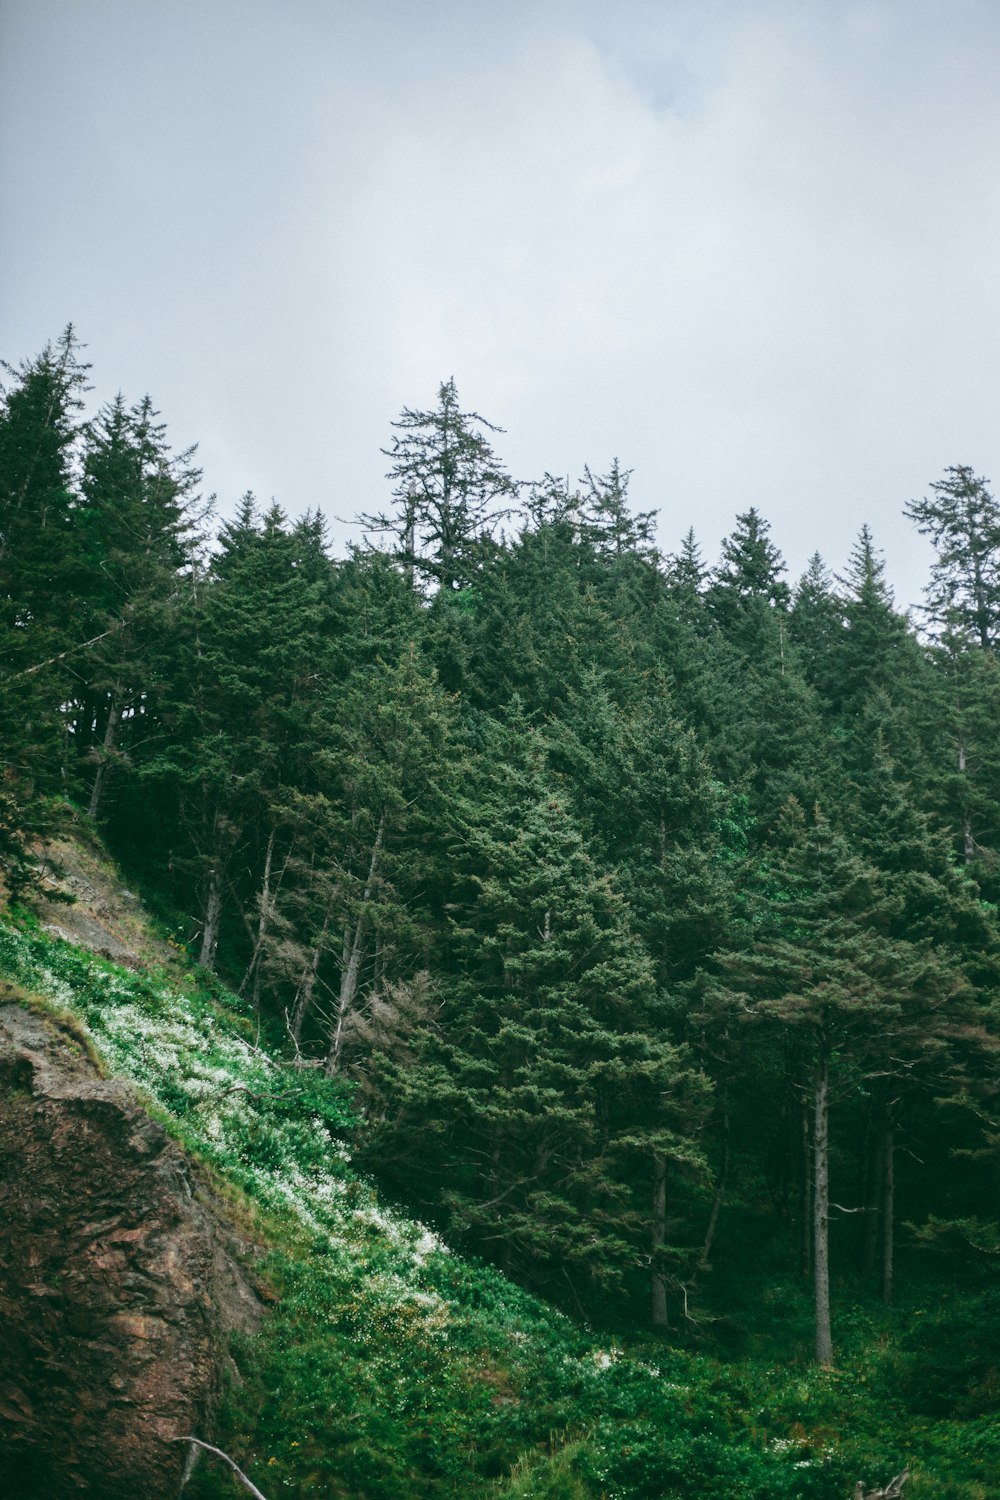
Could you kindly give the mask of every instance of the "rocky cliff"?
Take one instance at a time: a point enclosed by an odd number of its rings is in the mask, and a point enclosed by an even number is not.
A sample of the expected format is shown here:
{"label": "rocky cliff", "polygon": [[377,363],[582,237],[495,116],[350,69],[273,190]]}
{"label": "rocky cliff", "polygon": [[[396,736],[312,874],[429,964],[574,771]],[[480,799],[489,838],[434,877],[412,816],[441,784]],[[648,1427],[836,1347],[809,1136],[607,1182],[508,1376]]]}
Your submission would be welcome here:
{"label": "rocky cliff", "polygon": [[73,1030],[24,1007],[8,987],[0,996],[0,1493],[12,1500],[52,1500],[89,1494],[108,1500],[163,1500],[180,1492],[189,1447],[170,1440],[185,1433],[207,1438],[232,1331],[256,1326],[260,1307],[245,1270],[248,1250],[188,1161],[124,1083],[104,1079]]}

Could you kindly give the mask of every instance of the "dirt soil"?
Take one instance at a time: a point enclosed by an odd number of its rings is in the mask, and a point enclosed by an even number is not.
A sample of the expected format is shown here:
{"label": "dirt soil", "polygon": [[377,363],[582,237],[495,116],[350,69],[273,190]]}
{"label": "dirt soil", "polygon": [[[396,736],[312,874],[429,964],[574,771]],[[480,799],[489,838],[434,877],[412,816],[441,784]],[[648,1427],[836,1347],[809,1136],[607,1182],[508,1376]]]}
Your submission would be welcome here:
{"label": "dirt soil", "polygon": [[176,951],[150,933],[147,918],[141,909],[138,897],[124,885],[117,871],[104,851],[71,833],[36,847],[42,880],[42,894],[33,898],[32,906],[45,931],[131,968],[159,967],[176,961]]}
{"label": "dirt soil", "polygon": [[55,1500],[89,1494],[104,1500],[159,1500],[179,1495],[191,1445],[172,1441],[185,1434],[209,1439],[232,1331],[256,1328],[261,1306],[252,1282],[253,1246],[238,1235],[211,1190],[124,1083],[102,1078],[74,1030],[25,1008],[9,984],[0,997],[0,1493],[11,1500]]}

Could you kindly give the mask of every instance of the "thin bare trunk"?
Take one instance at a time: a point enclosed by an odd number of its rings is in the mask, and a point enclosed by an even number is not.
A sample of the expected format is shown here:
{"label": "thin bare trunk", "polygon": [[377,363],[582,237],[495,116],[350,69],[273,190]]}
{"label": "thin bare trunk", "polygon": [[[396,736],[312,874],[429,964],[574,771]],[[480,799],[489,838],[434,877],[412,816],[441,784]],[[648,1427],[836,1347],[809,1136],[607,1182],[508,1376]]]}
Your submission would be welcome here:
{"label": "thin bare trunk", "polygon": [[661,1269],[660,1258],[665,1243],[666,1225],[666,1162],[662,1157],[656,1156],[653,1163],[652,1221],[651,1228],[651,1321],[654,1328],[666,1330],[669,1326],[666,1285]]}
{"label": "thin bare trunk", "polygon": [[801,1238],[800,1245],[800,1271],[804,1280],[811,1275],[812,1267],[813,1232],[813,1190],[814,1170],[808,1102],[804,1099],[802,1103],[801,1126],[802,1188]]}
{"label": "thin bare trunk", "polygon": [[367,913],[380,860],[384,833],[384,815],[380,822],[372,852],[360,910],[352,931],[351,927],[345,928],[343,961],[334,1032],[325,1066],[326,1076],[331,1076],[338,1071],[342,1049],[345,1024],[353,1012],[358,986]]}
{"label": "thin bare trunk", "polygon": [[725,1195],[728,1179],[730,1155],[730,1123],[727,1085],[723,1085],[722,1100],[722,1152],[719,1172],[703,1244],[696,1268],[696,1275],[702,1275],[708,1267],[722,1205]]}
{"label": "thin bare trunk", "polygon": [[271,916],[271,880],[274,844],[276,829],[272,827],[269,835],[259,898],[257,931],[250,961],[238,991],[242,994],[252,975],[254,979],[252,998],[255,1011],[259,1009],[261,978],[261,962]]}
{"label": "thin bare trunk", "polygon": [[325,913],[321,930],[318,939],[311,952],[298,987],[289,1028],[290,1034],[297,1050],[301,1041],[302,1028],[312,1006],[319,967],[325,947],[325,940],[329,925],[330,913],[329,908]]}
{"label": "thin bare trunk", "polygon": [[414,582],[415,537],[415,500],[408,495],[406,502],[406,515],[404,539],[404,577],[407,588],[412,590]]}
{"label": "thin bare trunk", "polygon": [[884,1176],[884,1135],[882,1110],[870,1117],[867,1138],[866,1186],[865,1201],[867,1211],[864,1234],[864,1244],[862,1260],[862,1272],[867,1277],[871,1277],[875,1271],[879,1245],[879,1229],[883,1198]]}
{"label": "thin bare trunk", "polygon": [[881,1293],[883,1304],[891,1307],[893,1296],[894,1221],[894,1122],[890,1106],[887,1116],[882,1148],[883,1165],[882,1220],[882,1274]]}
{"label": "thin bare trunk", "polygon": [[198,961],[204,968],[213,969],[215,960],[221,922],[222,902],[222,872],[217,866],[209,871],[209,882],[205,908],[205,914],[201,947]]}
{"label": "thin bare trunk", "polygon": [[829,1276],[829,1164],[828,1143],[829,1121],[829,1060],[824,1051],[817,1068],[816,1079],[813,1147],[815,1168],[814,1219],[814,1279],[816,1335],[815,1344],[815,1359],[821,1365],[832,1365],[833,1353],[830,1313]]}
{"label": "thin bare trunk", "polygon": [[[975,843],[972,831],[971,820],[967,807],[963,811],[963,852],[965,864],[971,863],[975,855]],[[958,749],[958,768],[963,777],[967,771],[967,761],[965,743],[960,741]]]}
{"label": "thin bare trunk", "polygon": [[121,716],[119,690],[117,687],[113,694],[88,808],[89,815],[94,819],[98,817],[109,768],[116,746],[118,728]]}
{"label": "thin bare trunk", "polygon": [[238,1478],[242,1484],[256,1500],[267,1500],[263,1494],[224,1451],[215,1446],[189,1435],[168,1438],[166,1441],[183,1442],[195,1445],[197,1449],[206,1451],[222,1460]]}

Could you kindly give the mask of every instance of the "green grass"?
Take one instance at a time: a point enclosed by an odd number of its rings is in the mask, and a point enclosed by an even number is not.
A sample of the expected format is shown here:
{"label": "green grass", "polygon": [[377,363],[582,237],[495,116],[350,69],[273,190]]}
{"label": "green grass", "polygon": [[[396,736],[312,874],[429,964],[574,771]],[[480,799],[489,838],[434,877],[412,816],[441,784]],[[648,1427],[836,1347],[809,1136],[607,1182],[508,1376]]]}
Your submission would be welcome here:
{"label": "green grass", "polygon": [[[906,1500],[986,1500],[1000,1490],[1000,1438],[995,1427],[997,1294],[988,1286],[945,1307],[942,1291],[926,1284],[897,1312],[850,1304],[839,1309],[840,1364],[834,1372],[779,1357],[778,1327],[787,1351],[808,1326],[808,1301],[799,1283],[774,1277],[740,1288],[748,1354],[729,1360],[647,1338],[619,1348],[608,1334],[599,1338],[505,1280],[496,1270],[453,1254],[432,1231],[382,1202],[372,1184],[352,1170],[346,1143],[354,1123],[349,1091],[308,1071],[292,1070],[258,1044],[248,1008],[198,972],[149,974],[123,970],[30,928],[0,923],[0,971],[22,995],[38,995],[76,1045],[94,1048],[108,1071],[132,1081],[173,1135],[250,1209],[267,1251],[260,1268],[276,1299],[260,1333],[233,1350],[241,1378],[230,1383],[214,1437],[269,1496],[412,1500],[450,1496],[502,1500],[843,1500],[858,1477],[881,1483],[910,1460],[916,1469]],[[228,1471],[205,1460],[186,1491],[191,1500],[216,1500],[242,1492]]]}

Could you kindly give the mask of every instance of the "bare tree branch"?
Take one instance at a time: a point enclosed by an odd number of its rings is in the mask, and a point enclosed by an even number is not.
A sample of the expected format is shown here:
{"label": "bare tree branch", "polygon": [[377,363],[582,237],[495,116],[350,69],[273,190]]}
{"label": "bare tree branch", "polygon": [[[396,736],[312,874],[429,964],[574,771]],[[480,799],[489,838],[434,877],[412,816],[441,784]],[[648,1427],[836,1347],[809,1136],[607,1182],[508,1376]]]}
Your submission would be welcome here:
{"label": "bare tree branch", "polygon": [[911,1475],[911,1471],[907,1468],[889,1482],[884,1488],[868,1491],[861,1480],[856,1483],[853,1500],[899,1500],[904,1486]]}
{"label": "bare tree branch", "polygon": [[177,1436],[168,1440],[174,1442],[185,1442],[190,1443],[215,1455],[226,1463],[256,1500],[267,1500],[262,1493],[227,1454],[220,1449],[191,1436]]}

